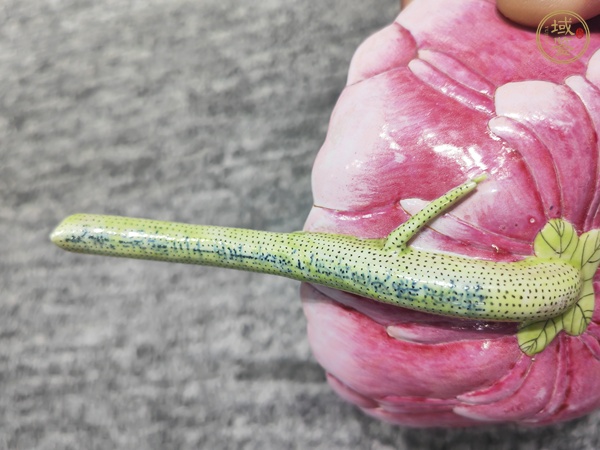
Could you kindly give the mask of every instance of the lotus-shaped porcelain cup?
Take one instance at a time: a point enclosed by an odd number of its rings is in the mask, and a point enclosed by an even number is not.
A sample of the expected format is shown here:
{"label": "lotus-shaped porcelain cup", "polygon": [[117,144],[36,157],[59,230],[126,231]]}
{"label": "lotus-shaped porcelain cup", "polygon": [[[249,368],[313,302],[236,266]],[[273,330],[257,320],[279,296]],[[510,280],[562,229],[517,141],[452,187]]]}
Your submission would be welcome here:
{"label": "lotus-shaped porcelain cup", "polygon": [[[349,80],[333,114],[328,135],[314,167],[314,204],[305,229],[324,233],[277,233],[92,214],[75,214],[61,221],[50,237],[62,249],[76,252],[209,265],[276,274],[304,281],[302,294],[312,348],[336,392],[371,414],[388,421],[418,426],[463,426],[489,422],[544,424],[577,417],[600,406],[600,314],[595,302],[600,286],[600,164],[598,146],[600,118],[600,36],[576,21],[557,29],[573,34],[552,40],[552,24],[533,31],[511,25],[498,14],[491,0],[422,0],[412,4],[389,26],[361,45],[350,68]],[[398,303],[424,312],[402,309]]]}
{"label": "lotus-shaped porcelain cup", "polygon": [[[562,64],[551,59],[536,42],[536,38],[546,45],[551,37],[509,23],[497,11],[492,0],[425,0],[412,3],[392,24],[367,40],[357,51],[349,70],[348,83],[334,110],[326,140],[316,160],[313,175],[314,205],[304,229],[375,238],[384,237],[424,205],[471,177],[483,172],[489,175],[472,196],[433,222],[410,243],[416,248],[499,261],[515,261],[532,255],[534,238],[550,219],[560,218],[572,223],[579,234],[600,227],[600,170],[598,136],[600,124],[600,42],[596,21],[589,21],[588,49],[573,62]],[[600,406],[600,308],[596,308],[589,326],[579,337],[560,332],[548,347],[532,357],[519,349],[516,324],[452,319],[395,307],[320,286],[303,284],[302,295],[312,349],[335,391],[370,414],[390,422],[415,426],[466,426],[492,422],[515,422],[539,425],[576,418]],[[600,292],[600,274],[593,281],[595,293]]]}

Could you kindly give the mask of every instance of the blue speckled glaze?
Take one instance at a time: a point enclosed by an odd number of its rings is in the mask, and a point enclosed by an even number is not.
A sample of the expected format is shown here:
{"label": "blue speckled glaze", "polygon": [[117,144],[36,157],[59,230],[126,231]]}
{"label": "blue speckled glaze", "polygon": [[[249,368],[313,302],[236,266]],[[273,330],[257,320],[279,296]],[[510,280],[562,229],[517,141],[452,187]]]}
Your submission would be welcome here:
{"label": "blue speckled glaze", "polygon": [[[581,265],[570,256],[542,249],[536,256],[510,263],[488,261],[418,250],[407,245],[411,238],[432,219],[446,210],[474,189],[481,178],[465,183],[432,202],[384,239],[362,239],[351,236],[309,232],[277,233],[225,227],[191,225],[151,220],[101,215],[78,214],[66,218],[50,236],[60,248],[75,252],[215,266],[279,275],[298,280],[323,285],[388,303],[431,313],[474,319],[529,323],[553,319],[567,313],[581,298],[583,286],[591,285],[582,276]],[[554,228],[547,226],[541,233],[537,243],[557,240]]]}

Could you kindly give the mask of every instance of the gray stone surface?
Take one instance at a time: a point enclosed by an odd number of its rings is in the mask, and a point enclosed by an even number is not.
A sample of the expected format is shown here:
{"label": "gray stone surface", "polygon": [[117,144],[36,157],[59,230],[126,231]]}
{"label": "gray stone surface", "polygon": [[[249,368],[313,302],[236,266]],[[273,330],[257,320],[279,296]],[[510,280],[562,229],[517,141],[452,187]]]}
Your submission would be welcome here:
{"label": "gray stone surface", "polygon": [[329,115],[344,83],[350,56],[363,39],[395,18],[397,0],[302,2],[267,0],[251,5],[230,0],[61,1],[5,0],[0,3],[0,421],[0,448],[21,449],[350,449],[519,449],[569,449],[600,448],[597,430],[598,414],[568,424],[537,430],[492,427],[475,430],[410,430],[373,421],[336,397],[325,383],[323,373],[310,354],[295,281],[224,270],[66,254],[53,247],[46,237],[63,216],[76,212],[103,212],[200,223],[288,231],[301,228],[311,204],[310,169],[326,131]]}

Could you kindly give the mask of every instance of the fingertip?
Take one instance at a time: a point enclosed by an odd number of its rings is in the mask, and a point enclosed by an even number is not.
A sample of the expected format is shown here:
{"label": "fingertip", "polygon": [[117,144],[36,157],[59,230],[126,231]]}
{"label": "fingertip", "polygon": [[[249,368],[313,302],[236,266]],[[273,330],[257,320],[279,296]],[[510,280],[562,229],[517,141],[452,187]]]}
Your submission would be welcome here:
{"label": "fingertip", "polygon": [[400,6],[401,10],[403,10],[414,0],[400,0]]}
{"label": "fingertip", "polygon": [[592,18],[600,13],[600,2],[596,1],[580,0],[531,0],[527,1],[517,0],[497,0],[497,8],[503,15],[512,21],[519,24],[531,27],[537,27],[543,18],[554,11],[563,10],[569,11],[578,14],[585,20]]}

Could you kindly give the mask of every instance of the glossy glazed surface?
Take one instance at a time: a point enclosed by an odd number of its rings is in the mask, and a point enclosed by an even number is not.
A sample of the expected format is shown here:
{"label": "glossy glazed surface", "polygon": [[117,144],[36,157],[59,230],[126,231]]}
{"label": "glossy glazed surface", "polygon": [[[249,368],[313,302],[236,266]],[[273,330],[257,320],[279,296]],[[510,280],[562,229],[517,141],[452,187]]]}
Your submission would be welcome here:
{"label": "glossy glazed surface", "polygon": [[[428,223],[463,199],[476,188],[478,180],[466,182],[435,200],[392,232],[386,239],[363,239],[345,235],[307,232],[277,233],[227,227],[196,225],[127,217],[90,214],[75,214],[64,219],[51,234],[51,240],[62,249],[79,253],[214,266],[278,275],[337,289],[381,302],[448,317],[517,322],[529,328],[537,323],[563,323],[562,317],[575,309],[589,311],[588,317],[576,317],[577,334],[581,334],[589,324],[593,303],[581,307],[582,294],[594,295],[590,281],[597,268],[600,257],[600,230],[595,230],[592,236],[577,237],[573,230],[565,240],[556,234],[556,229],[573,229],[565,223],[550,223],[536,236],[535,257],[507,263],[413,249],[406,244]],[[539,353],[554,338],[556,332],[538,345],[540,331],[537,326],[521,340],[527,345],[520,348],[528,354]],[[593,243],[593,249],[586,251],[589,245],[576,245],[584,239]],[[569,258],[562,258],[566,250],[580,248],[580,252],[569,251]],[[592,260],[592,265],[579,263]],[[544,324],[541,332],[548,334]]]}
{"label": "glossy glazed surface", "polygon": [[[485,171],[491,176],[475,195],[435,222],[411,243],[416,247],[508,262],[532,254],[532,240],[549,219],[565,218],[581,233],[600,226],[599,150],[597,133],[600,121],[600,43],[596,22],[590,20],[591,44],[582,59],[564,66],[545,59],[535,44],[535,32],[511,25],[498,14],[492,1],[436,1],[413,3],[388,27],[367,40],[357,51],[349,71],[348,84],[333,112],[328,135],[316,161],[313,174],[314,205],[305,229],[376,238],[384,236],[428,202],[469,177]],[[328,372],[330,383],[338,393],[371,414],[393,422],[418,426],[469,425],[492,421],[543,424],[579,416],[600,406],[600,312],[597,307],[591,324],[581,337],[560,336],[543,352],[533,359],[520,353],[514,325],[450,320],[379,304],[337,291],[305,285],[303,289],[304,309],[309,322],[309,336],[315,356]],[[600,278],[596,275],[593,286],[598,293]]]}

